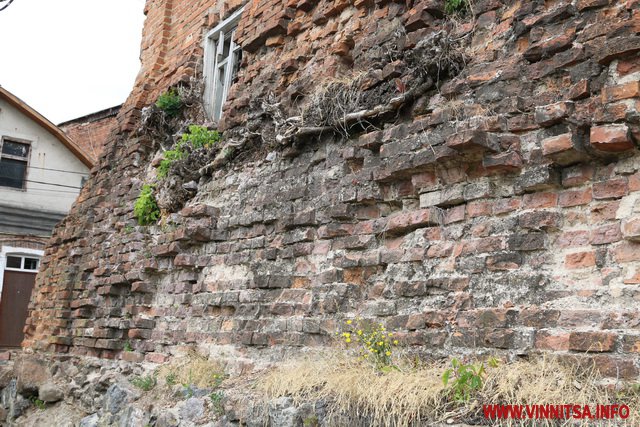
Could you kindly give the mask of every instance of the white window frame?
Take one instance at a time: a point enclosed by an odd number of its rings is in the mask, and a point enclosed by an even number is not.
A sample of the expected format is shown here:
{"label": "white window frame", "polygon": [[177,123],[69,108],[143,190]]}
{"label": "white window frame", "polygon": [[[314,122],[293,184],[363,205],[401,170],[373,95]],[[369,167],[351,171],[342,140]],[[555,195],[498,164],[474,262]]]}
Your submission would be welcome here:
{"label": "white window frame", "polygon": [[44,251],[40,250],[14,247],[4,246],[0,252],[0,300],[2,296],[4,278],[4,274],[5,270],[12,271],[16,271],[27,272],[35,274],[37,273],[37,271],[31,270],[22,270],[7,268],[6,266],[7,256],[25,256],[30,257],[39,258],[41,263],[42,258],[44,255]]}
{"label": "white window frame", "polygon": [[[31,159],[34,146],[31,140],[28,140],[23,138],[15,137],[8,135],[2,135],[0,138],[0,161],[4,158],[12,160],[22,161],[22,162],[26,163],[24,176],[22,177],[23,183],[22,188],[11,187],[0,185],[0,189],[5,190],[9,190],[25,192],[27,189],[28,179]],[[27,145],[30,148],[26,157],[16,156],[1,153],[5,141],[12,142],[19,144]]]}
{"label": "white window frame", "polygon": [[[205,87],[204,100],[205,108],[211,119],[217,121],[221,118],[223,107],[228,95],[229,90],[233,82],[233,76],[234,72],[233,67],[237,56],[241,50],[241,46],[237,45],[234,40],[236,28],[241,17],[244,7],[241,7],[230,16],[207,33],[204,39],[204,67]],[[229,55],[225,58],[222,58],[225,37],[231,32]],[[227,64],[223,78],[223,84],[219,85],[220,77],[219,68],[223,66]],[[219,94],[222,90],[220,107],[219,111],[216,111],[215,101]]]}

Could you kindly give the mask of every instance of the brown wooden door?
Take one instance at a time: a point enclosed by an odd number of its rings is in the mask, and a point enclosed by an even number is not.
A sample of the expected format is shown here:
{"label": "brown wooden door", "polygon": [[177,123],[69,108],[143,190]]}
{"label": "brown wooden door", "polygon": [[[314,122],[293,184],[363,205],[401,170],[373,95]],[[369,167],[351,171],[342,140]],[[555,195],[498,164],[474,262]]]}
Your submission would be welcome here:
{"label": "brown wooden door", "polygon": [[29,300],[35,283],[36,274],[24,272],[5,271],[2,293],[0,303],[0,347],[18,347],[20,346],[24,336],[23,330],[27,316]]}

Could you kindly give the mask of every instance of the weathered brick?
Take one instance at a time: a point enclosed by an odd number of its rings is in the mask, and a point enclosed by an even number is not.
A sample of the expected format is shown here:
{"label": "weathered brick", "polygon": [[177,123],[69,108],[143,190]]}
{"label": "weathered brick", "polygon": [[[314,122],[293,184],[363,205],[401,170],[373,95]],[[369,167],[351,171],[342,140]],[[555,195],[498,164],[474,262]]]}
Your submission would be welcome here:
{"label": "weathered brick", "polygon": [[618,124],[614,125],[611,125],[592,127],[590,133],[590,143],[593,148],[605,152],[620,152],[629,150],[634,147],[629,127],[623,124]]}
{"label": "weathered brick", "polygon": [[569,339],[569,349],[575,351],[598,352],[607,352],[612,351],[617,339],[617,335],[609,332],[571,332]]}

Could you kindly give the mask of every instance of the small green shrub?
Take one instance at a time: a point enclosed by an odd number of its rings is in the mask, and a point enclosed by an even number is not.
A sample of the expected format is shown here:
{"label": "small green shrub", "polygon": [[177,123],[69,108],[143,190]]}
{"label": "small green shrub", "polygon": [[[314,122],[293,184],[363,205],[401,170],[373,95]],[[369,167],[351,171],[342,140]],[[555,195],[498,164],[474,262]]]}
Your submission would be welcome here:
{"label": "small green shrub", "polygon": [[215,144],[220,141],[220,135],[218,131],[214,130],[209,130],[206,126],[190,125],[188,128],[189,132],[182,135],[181,143],[189,143],[194,148],[211,148]]}
{"label": "small green shrub", "polygon": [[133,350],[132,346],[130,342],[131,341],[126,341],[124,345],[123,351],[124,350],[126,352],[132,352]]}
{"label": "small green shrub", "polygon": [[349,346],[356,345],[359,356],[359,359],[369,361],[379,370],[383,372],[387,372],[395,367],[392,364],[392,359],[393,347],[398,345],[398,341],[393,338],[393,333],[387,331],[382,324],[357,319],[354,321],[349,319],[345,323],[345,331],[341,333],[342,340]]}
{"label": "small green shrub", "polygon": [[46,409],[46,403],[42,400],[38,398],[35,396],[31,396],[29,399],[32,403],[37,409],[42,410]]}
{"label": "small green shrub", "polygon": [[212,403],[214,412],[219,416],[225,415],[224,414],[224,408],[223,404],[224,394],[222,391],[217,391],[219,392],[214,392],[210,394],[210,398]]}
{"label": "small green shrub", "polygon": [[172,164],[176,161],[185,159],[188,156],[190,149],[210,148],[220,141],[220,134],[215,130],[210,130],[205,126],[191,125],[187,128],[189,132],[182,135],[181,140],[177,142],[175,146],[172,150],[168,150],[163,153],[163,157],[157,169],[157,176],[165,179],[168,175]]}
{"label": "small green shrub", "polygon": [[[482,387],[485,374],[485,366],[483,362],[472,364],[465,364],[454,358],[451,362],[452,367],[445,370],[442,376],[443,384],[448,387],[455,402],[465,402],[469,401],[473,393],[479,391]],[[489,361],[489,366],[496,367],[498,363],[496,359],[492,358]]]}
{"label": "small green shrub", "polygon": [[131,380],[132,384],[137,387],[144,391],[150,391],[156,386],[157,382],[157,377],[150,375],[140,377],[136,377]]}
{"label": "small green shrub", "polygon": [[445,12],[448,14],[454,14],[469,9],[469,0],[445,0]]}
{"label": "small green shrub", "polygon": [[167,385],[172,386],[176,384],[177,382],[177,377],[176,373],[172,372],[170,372],[166,377],[166,381]]}
{"label": "small green shrub", "polygon": [[303,420],[303,427],[318,427],[319,425],[319,421],[317,416],[313,415],[313,416],[308,417]]}
{"label": "small green shrub", "polygon": [[180,111],[183,105],[183,103],[180,96],[175,89],[172,88],[166,92],[160,95],[155,105],[169,116],[173,117],[177,115]]}
{"label": "small green shrub", "polygon": [[140,194],[134,205],[134,215],[136,216],[137,220],[140,225],[148,225],[156,222],[160,216],[160,211],[153,193],[153,186],[145,184],[142,189]]}

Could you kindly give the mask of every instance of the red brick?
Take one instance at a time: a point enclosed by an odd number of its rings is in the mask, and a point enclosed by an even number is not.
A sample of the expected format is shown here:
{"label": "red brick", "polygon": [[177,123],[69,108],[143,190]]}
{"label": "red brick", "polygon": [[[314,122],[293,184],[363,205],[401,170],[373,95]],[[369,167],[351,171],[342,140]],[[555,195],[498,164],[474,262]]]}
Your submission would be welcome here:
{"label": "red brick", "polygon": [[523,209],[544,208],[553,207],[557,206],[558,202],[558,194],[554,193],[532,193],[523,195]]}
{"label": "red brick", "polygon": [[445,210],[443,224],[449,224],[462,221],[465,219],[466,205],[460,205]]}
{"label": "red brick", "polygon": [[556,244],[561,248],[566,248],[584,246],[589,244],[590,236],[588,231],[579,230],[581,231],[570,231],[562,233],[557,239]]}
{"label": "red brick", "polygon": [[613,243],[622,240],[622,234],[620,228],[620,224],[621,223],[617,222],[612,224],[606,225],[596,228],[591,231],[590,243],[593,245],[599,245]]}
{"label": "red brick", "polygon": [[566,133],[560,135],[544,139],[541,144],[542,144],[543,154],[546,156],[557,153],[569,150],[573,148],[573,133]]}
{"label": "red brick", "polygon": [[596,260],[595,256],[595,252],[591,251],[584,252],[579,252],[566,255],[565,260],[565,267],[568,269],[577,269],[590,267],[595,266],[595,262]]}
{"label": "red brick", "polygon": [[570,115],[573,110],[573,103],[571,102],[562,101],[554,104],[536,107],[535,112],[535,121],[542,126],[550,126],[560,122]]}
{"label": "red brick", "polygon": [[594,172],[594,166],[587,164],[582,164],[571,167],[563,169],[562,174],[562,185],[565,187],[569,187],[578,186],[583,184],[589,181],[593,178]]}
{"label": "red brick", "polygon": [[148,362],[159,364],[165,363],[169,358],[169,356],[165,354],[154,352],[150,353],[145,354],[145,361]]}
{"label": "red brick", "polygon": [[616,334],[608,332],[571,332],[569,339],[569,349],[576,351],[599,352],[607,352],[612,351],[617,338]]}
{"label": "red brick", "polygon": [[608,181],[595,183],[593,185],[593,195],[594,199],[602,199],[619,198],[625,196],[628,192],[628,182],[626,178],[618,178],[616,179],[612,179]]}
{"label": "red brick", "polygon": [[623,263],[635,261],[640,261],[640,244],[638,243],[625,241],[617,245],[613,250],[613,255],[615,260],[619,263]]}
{"label": "red brick", "polygon": [[600,203],[596,205],[591,208],[590,217],[590,223],[595,224],[606,221],[615,219],[618,208],[620,204],[619,199],[614,201]]}
{"label": "red brick", "polygon": [[459,151],[487,151],[495,152],[499,151],[498,144],[489,139],[486,132],[475,130],[477,131],[465,131],[454,134],[445,144],[449,147]]}
{"label": "red brick", "polygon": [[629,190],[632,192],[636,191],[640,191],[640,172],[636,172],[635,174],[631,175],[628,177],[629,181]]}
{"label": "red brick", "polygon": [[494,215],[497,215],[514,211],[520,208],[521,204],[521,200],[518,198],[509,198],[507,199],[499,199],[494,202],[493,211]]}
{"label": "red brick", "polygon": [[427,256],[431,258],[439,258],[446,257],[450,256],[453,252],[454,244],[453,242],[441,242],[443,243],[438,243],[430,246],[427,252]]}
{"label": "red brick", "polygon": [[488,155],[483,158],[482,165],[489,171],[494,171],[509,172],[518,170],[522,168],[523,162],[521,156],[517,152],[511,151],[510,152]]}
{"label": "red brick", "polygon": [[570,207],[588,204],[592,201],[592,190],[589,188],[579,190],[569,190],[561,192],[559,195],[558,205],[561,207]]}
{"label": "red brick", "polygon": [[631,138],[631,133],[629,127],[624,124],[616,124],[594,127],[592,127],[590,133],[590,143],[592,147],[598,150],[606,152],[617,152],[626,151],[634,148],[634,144]]}
{"label": "red brick", "polygon": [[640,216],[634,216],[623,221],[622,226],[622,234],[625,240],[627,240],[636,242],[640,242]]}
{"label": "red brick", "polygon": [[599,355],[590,360],[601,375],[613,378],[627,378],[629,379],[636,378],[638,374],[638,369],[633,359],[627,359],[619,357],[615,357],[606,355]]}
{"label": "red brick", "polygon": [[438,225],[442,222],[440,216],[437,210],[429,209],[423,209],[417,211],[397,214],[389,218],[387,225],[386,230],[390,234],[407,232],[417,228],[433,225]]}
{"label": "red brick", "polygon": [[467,214],[469,218],[473,218],[481,216],[488,216],[492,214],[492,209],[491,202],[487,201],[475,201],[467,203]]}
{"label": "red brick", "polygon": [[590,93],[590,87],[589,80],[584,79],[572,86],[568,94],[569,99],[576,100],[583,99],[589,97]]}
{"label": "red brick", "polygon": [[543,330],[539,330],[541,331],[536,331],[535,338],[535,342],[534,346],[538,349],[560,351],[567,351],[569,348],[569,333],[559,332],[555,333]]}
{"label": "red brick", "polygon": [[635,81],[616,86],[610,87],[604,87],[602,94],[602,98],[603,102],[613,102],[617,101],[636,97],[640,97],[640,81]]}

